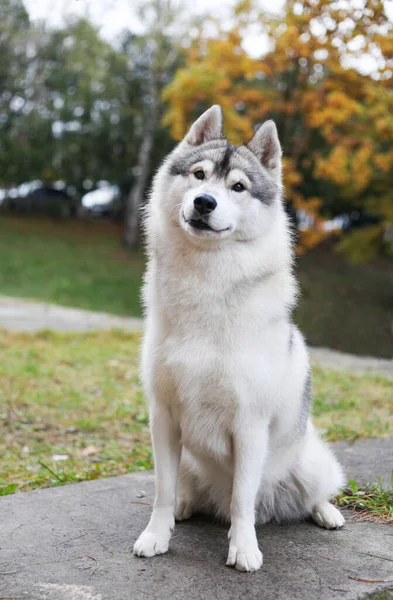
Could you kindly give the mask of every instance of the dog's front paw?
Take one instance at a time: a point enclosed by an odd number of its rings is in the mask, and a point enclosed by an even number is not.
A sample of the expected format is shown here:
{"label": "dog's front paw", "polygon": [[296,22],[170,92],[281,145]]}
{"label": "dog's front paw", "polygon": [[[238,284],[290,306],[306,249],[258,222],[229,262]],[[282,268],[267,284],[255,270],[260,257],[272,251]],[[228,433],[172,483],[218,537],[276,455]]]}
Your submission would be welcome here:
{"label": "dog's front paw", "polygon": [[252,572],[260,569],[263,563],[263,556],[258,546],[258,543],[255,535],[247,539],[242,540],[241,538],[234,539],[231,529],[229,533],[230,541],[229,551],[226,564],[229,566],[234,566],[236,570],[246,572]]}
{"label": "dog's front paw", "polygon": [[155,533],[146,529],[139,537],[137,541],[135,542],[133,550],[134,555],[141,557],[152,557],[156,555],[166,553],[168,550],[169,542],[171,535],[170,534]]}

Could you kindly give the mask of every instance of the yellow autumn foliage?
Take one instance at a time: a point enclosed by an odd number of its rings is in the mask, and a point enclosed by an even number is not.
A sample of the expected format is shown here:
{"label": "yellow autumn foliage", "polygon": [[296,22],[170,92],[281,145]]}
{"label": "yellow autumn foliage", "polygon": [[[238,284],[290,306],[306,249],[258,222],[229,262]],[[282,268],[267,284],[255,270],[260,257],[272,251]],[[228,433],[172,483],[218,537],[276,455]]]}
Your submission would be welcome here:
{"label": "yellow autumn foliage", "polygon": [[[234,22],[238,23],[229,31],[221,30],[216,37],[208,37],[201,33],[188,50],[186,63],[165,89],[164,96],[167,106],[164,122],[169,127],[174,138],[180,139],[197,115],[212,104],[219,103],[223,109],[227,136],[234,144],[243,143],[251,137],[254,126],[269,118],[276,120],[283,149],[285,191],[287,200],[298,210],[304,210],[313,218],[314,226],[300,234],[298,252],[302,253],[325,238],[322,214],[345,212],[351,207],[372,209],[381,219],[381,227],[374,229],[367,239],[368,248],[388,226],[393,203],[393,26],[387,18],[382,0],[373,0],[355,9],[351,3],[337,3],[330,0],[287,0],[284,12],[275,18],[261,13],[255,18],[256,5],[250,0],[239,0],[234,10]],[[269,51],[259,59],[248,55],[243,45],[249,23],[258,24],[269,43]],[[371,74],[362,74],[356,67],[360,47],[364,53],[371,50],[381,58]],[[379,238],[378,250],[384,245]]]}

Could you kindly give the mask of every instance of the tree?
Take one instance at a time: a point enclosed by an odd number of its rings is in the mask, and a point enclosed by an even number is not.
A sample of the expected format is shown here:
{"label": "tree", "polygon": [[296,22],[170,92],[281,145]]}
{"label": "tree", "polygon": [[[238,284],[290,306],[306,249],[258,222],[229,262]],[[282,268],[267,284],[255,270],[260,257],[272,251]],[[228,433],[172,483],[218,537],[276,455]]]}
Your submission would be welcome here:
{"label": "tree", "polygon": [[136,160],[132,137],[132,126],[126,131],[118,123],[123,119],[127,104],[127,73],[126,56],[101,39],[96,29],[85,19],[70,20],[62,29],[49,30],[43,25],[30,24],[15,0],[0,0],[9,3],[9,20],[1,20],[0,33],[4,54],[8,57],[1,72],[0,123],[4,133],[0,150],[1,178],[4,185],[36,179],[49,180],[62,179],[82,191],[84,179],[107,179],[117,181],[125,176],[128,166]]}
{"label": "tree", "polygon": [[[363,0],[363,6],[355,11],[352,3],[327,0],[287,0],[284,13],[277,17],[255,14],[255,8],[247,0],[238,4],[236,11],[237,26],[228,32],[222,31],[214,39],[200,35],[190,50],[185,68],[179,70],[163,94],[170,104],[165,118],[175,138],[180,139],[195,116],[213,102],[222,104],[229,136],[237,144],[251,136],[254,125],[272,117],[277,123],[284,151],[284,179],[287,199],[298,211],[302,209],[312,217],[315,227],[301,232],[298,253],[323,240],[322,217],[349,210],[353,207],[375,206],[375,189],[386,190],[385,200],[380,196],[377,203],[379,213],[384,215],[385,224],[374,230],[374,238],[378,238],[380,248],[382,231],[391,220],[392,198],[388,172],[391,158],[391,123],[387,124],[391,99],[388,61],[392,51],[392,26],[386,16],[382,0]],[[267,36],[271,49],[260,59],[252,59],[241,46],[246,29],[252,19]],[[384,68],[375,68],[372,74],[361,74],[356,64],[359,54],[380,52],[385,58]],[[385,136],[382,141],[376,127],[384,129]],[[378,80],[383,77],[384,87]],[[377,113],[379,126],[374,118]]]}
{"label": "tree", "polygon": [[[20,0],[0,0],[0,48],[6,60],[0,74],[0,171],[1,184],[6,186],[31,180],[64,181],[83,194],[86,180],[92,185],[103,179],[119,184],[124,193],[135,181],[136,198],[143,198],[146,184],[154,167],[171,145],[168,133],[159,123],[162,107],[160,96],[161,90],[171,76],[170,65],[174,68],[178,55],[177,49],[173,50],[169,38],[156,32],[157,48],[146,35],[141,37],[125,30],[115,46],[103,41],[96,27],[84,18],[69,18],[63,26],[54,30],[30,23]],[[137,224],[137,211],[133,210],[129,216]],[[158,26],[152,19],[151,30]]]}
{"label": "tree", "polygon": [[143,203],[151,166],[151,160],[155,135],[158,127],[163,108],[161,97],[163,87],[167,84],[177,65],[180,54],[180,46],[172,39],[170,32],[178,13],[172,0],[150,0],[141,2],[137,6],[138,15],[145,27],[145,32],[133,54],[134,63],[145,72],[145,85],[142,91],[142,98],[144,107],[141,116],[141,129],[142,133],[136,169],[136,178],[129,194],[126,211],[124,240],[126,245],[131,248],[135,248],[138,243],[140,208]]}
{"label": "tree", "polygon": [[24,80],[26,76],[28,63],[26,48],[27,44],[27,38],[30,27],[28,16],[21,0],[0,0],[0,54],[2,67],[0,71],[0,175],[3,183],[10,181],[17,176],[17,161],[20,157],[18,148],[23,142],[18,135],[19,114],[26,101],[24,90]]}
{"label": "tree", "polygon": [[90,178],[93,182],[100,179],[117,180],[120,173],[125,172],[127,162],[133,160],[134,156],[127,153],[129,147],[125,145],[125,133],[119,125],[122,115],[122,107],[127,104],[127,93],[124,79],[127,68],[125,55],[115,49],[101,38],[95,27],[85,19],[69,20],[64,28],[54,31],[45,50],[46,84],[49,94],[48,108],[54,137],[52,145],[54,152],[52,166],[53,174],[73,183],[79,190],[83,190],[83,181]]}

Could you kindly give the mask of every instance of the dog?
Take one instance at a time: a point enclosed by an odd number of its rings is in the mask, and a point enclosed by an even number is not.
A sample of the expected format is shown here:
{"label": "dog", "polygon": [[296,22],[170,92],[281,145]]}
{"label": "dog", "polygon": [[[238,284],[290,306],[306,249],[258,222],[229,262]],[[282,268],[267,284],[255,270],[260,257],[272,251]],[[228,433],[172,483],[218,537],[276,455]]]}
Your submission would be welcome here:
{"label": "dog", "polygon": [[275,124],[270,120],[261,125],[247,145],[235,147],[224,137],[222,111],[216,104],[197,119],[183,140],[165,160],[154,179],[145,217],[148,263],[143,290],[146,322],[142,356],[142,378],[150,406],[150,420],[155,464],[156,496],[150,521],[134,545],[134,555],[148,557],[167,552],[174,524],[196,513],[212,514],[230,523],[228,565],[247,572],[259,570],[263,561],[255,530],[255,524],[299,520],[310,516],[319,526],[331,529],[342,528],[345,519],[330,501],[344,483],[342,471],[330,449],[318,435],[311,421],[311,369],[305,340],[291,317],[299,292],[293,269],[294,257],[291,231],[283,202],[281,149]]}

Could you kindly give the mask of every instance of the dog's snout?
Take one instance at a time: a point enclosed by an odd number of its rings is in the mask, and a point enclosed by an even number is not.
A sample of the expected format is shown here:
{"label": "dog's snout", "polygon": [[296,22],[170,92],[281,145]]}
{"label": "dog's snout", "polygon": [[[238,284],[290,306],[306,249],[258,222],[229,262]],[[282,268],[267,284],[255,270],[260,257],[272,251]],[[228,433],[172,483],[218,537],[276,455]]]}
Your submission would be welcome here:
{"label": "dog's snout", "polygon": [[209,214],[216,208],[217,204],[216,200],[212,196],[208,194],[199,194],[194,200],[194,207],[197,212],[201,215]]}

